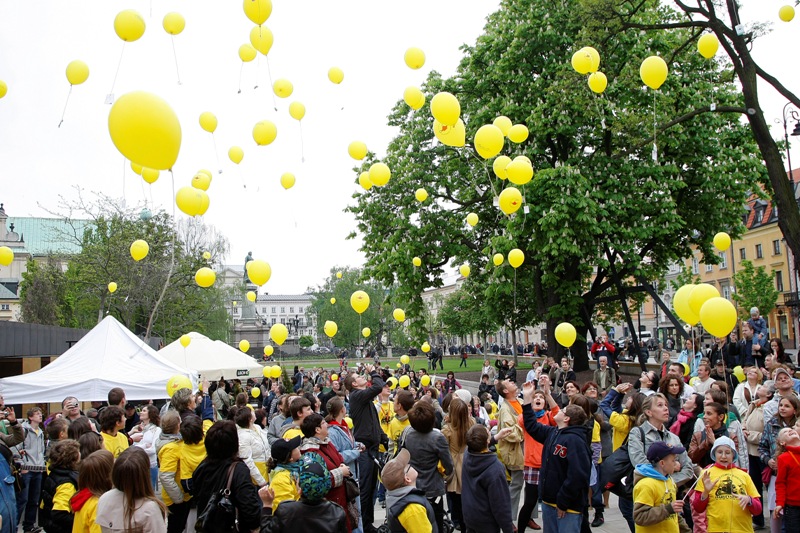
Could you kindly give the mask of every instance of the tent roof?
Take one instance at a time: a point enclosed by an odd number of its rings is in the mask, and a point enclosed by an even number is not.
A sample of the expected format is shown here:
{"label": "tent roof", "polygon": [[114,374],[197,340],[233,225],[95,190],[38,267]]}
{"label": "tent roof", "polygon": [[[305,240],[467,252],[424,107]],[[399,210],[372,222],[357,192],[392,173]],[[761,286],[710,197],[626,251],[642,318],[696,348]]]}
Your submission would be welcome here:
{"label": "tent roof", "polygon": [[120,387],[125,391],[127,399],[139,400],[168,398],[166,384],[171,377],[179,374],[189,377],[195,387],[197,382],[196,374],[167,361],[115,319],[109,315],[62,355],[42,369],[31,373],[0,379],[0,389],[7,404],[61,402],[66,396],[75,396],[81,401],[105,401],[110,388]]}
{"label": "tent roof", "polygon": [[250,356],[218,340],[212,340],[196,331],[188,334],[192,341],[185,349],[177,340],[160,350],[158,354],[179,367],[187,368],[198,373],[204,378],[211,381],[218,380],[222,377],[229,379],[239,378],[262,377],[264,368]]}

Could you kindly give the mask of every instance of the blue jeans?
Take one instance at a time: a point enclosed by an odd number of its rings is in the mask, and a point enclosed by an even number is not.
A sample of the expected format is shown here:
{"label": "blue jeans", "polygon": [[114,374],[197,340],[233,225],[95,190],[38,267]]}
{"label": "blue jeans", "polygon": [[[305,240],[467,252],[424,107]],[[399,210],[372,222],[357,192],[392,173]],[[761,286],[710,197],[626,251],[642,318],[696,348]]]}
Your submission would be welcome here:
{"label": "blue jeans", "polygon": [[35,525],[40,500],[43,472],[28,472],[20,476],[22,488],[16,497],[18,523],[20,520],[25,528],[29,528]]}
{"label": "blue jeans", "polygon": [[579,513],[566,513],[563,518],[558,518],[557,509],[547,504],[542,504],[542,511],[543,531],[549,533],[580,533],[583,516]]}
{"label": "blue jeans", "polygon": [[151,480],[153,487],[154,492],[159,495],[158,488],[158,478],[159,470],[158,466],[150,466],[150,474]]}

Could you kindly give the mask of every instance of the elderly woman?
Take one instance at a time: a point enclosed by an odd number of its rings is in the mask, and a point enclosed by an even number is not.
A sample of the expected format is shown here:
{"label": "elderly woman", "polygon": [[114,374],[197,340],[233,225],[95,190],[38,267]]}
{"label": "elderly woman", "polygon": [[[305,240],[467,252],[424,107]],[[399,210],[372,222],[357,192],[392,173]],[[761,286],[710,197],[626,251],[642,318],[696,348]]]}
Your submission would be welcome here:
{"label": "elderly woman", "polygon": [[267,485],[267,462],[270,456],[270,447],[267,436],[255,422],[256,418],[255,412],[249,406],[236,410],[233,420],[236,424],[239,443],[239,456],[245,463],[250,471],[253,483],[260,487]]}
{"label": "elderly woman", "polygon": [[[763,406],[773,398],[775,390],[774,382],[768,381],[758,387],[754,401],[750,403],[743,420],[743,432],[746,440],[750,466],[749,470],[750,476],[758,492],[763,495],[763,485],[762,474],[765,465],[762,464],[758,449],[764,431],[765,425]],[[763,511],[761,515],[754,516],[753,521],[756,527],[764,527]]]}

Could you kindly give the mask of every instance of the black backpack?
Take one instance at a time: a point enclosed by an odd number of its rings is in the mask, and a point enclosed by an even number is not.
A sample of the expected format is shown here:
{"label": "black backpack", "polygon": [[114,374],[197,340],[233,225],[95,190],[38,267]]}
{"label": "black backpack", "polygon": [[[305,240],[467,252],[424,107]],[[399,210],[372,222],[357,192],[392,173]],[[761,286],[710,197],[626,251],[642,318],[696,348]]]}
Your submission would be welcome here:
{"label": "black backpack", "polygon": [[53,469],[42,483],[41,498],[42,502],[39,512],[39,522],[45,529],[49,533],[71,533],[72,529],[72,522],[74,517],[72,512],[59,511],[53,512],[54,499],[59,486],[65,483],[71,483],[77,492],[78,480],[78,472],[74,471],[67,471],[59,469]]}

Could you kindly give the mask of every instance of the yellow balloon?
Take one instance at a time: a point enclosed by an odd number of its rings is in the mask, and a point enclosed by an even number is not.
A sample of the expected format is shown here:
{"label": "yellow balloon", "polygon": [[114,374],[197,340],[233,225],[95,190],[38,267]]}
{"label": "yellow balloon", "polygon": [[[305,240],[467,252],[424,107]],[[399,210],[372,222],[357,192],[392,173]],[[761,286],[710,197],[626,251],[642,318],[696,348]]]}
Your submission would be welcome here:
{"label": "yellow balloon", "polygon": [[742,383],[745,381],[746,377],[744,373],[743,369],[741,366],[737,365],[734,369],[734,376],[736,376],[738,380]]}
{"label": "yellow balloon", "polygon": [[424,353],[428,353],[429,352],[431,348],[428,342],[427,341],[422,344],[421,349]]}
{"label": "yellow balloon", "polygon": [[700,317],[700,312],[703,305],[706,301],[712,298],[719,297],[719,291],[712,285],[704,283],[696,285],[690,294],[688,302],[690,308],[694,314]]}
{"label": "yellow balloon", "polygon": [[448,126],[455,126],[460,116],[460,104],[457,98],[452,94],[448,92],[439,92],[432,98],[430,106],[433,117],[442,124]]}
{"label": "yellow balloon", "polygon": [[303,119],[306,113],[306,109],[304,105],[300,102],[295,101],[290,104],[289,109],[289,113],[291,117],[299,121]]}
{"label": "yellow balloon", "polygon": [[167,102],[155,95],[142,91],[136,91],[121,96],[113,105],[109,113],[108,124],[110,135],[115,146],[126,158],[142,166],[159,170],[171,169],[177,159],[181,143],[181,127],[176,115]]}
{"label": "yellow balloon", "polygon": [[117,289],[118,288],[117,283],[113,282],[110,282],[107,287],[109,292],[113,294]]}
{"label": "yellow balloon", "polygon": [[422,263],[421,259],[418,257],[413,257],[412,260],[412,264],[416,267],[420,267]]}
{"label": "yellow balloon", "polygon": [[202,112],[199,118],[199,122],[202,129],[210,133],[214,133],[217,127],[218,123],[216,116],[211,112]]}
{"label": "yellow balloon", "polygon": [[166,389],[169,396],[171,398],[173,394],[177,391],[181,389],[186,388],[191,390],[193,387],[190,379],[183,375],[175,375],[170,378],[167,383]]}
{"label": "yellow balloon", "polygon": [[8,87],[5,81],[0,80],[0,98],[3,98],[7,93]]}
{"label": "yellow balloon", "polygon": [[499,208],[507,215],[513,214],[515,212],[522,206],[523,199],[519,190],[514,187],[508,187],[501,192],[499,196]]}
{"label": "yellow balloon", "polygon": [[410,384],[410,378],[408,375],[404,375],[399,378],[399,382],[398,383],[400,388],[405,388],[409,386]]}
{"label": "yellow balloon", "polygon": [[337,84],[341,84],[345,76],[341,68],[335,67],[331,67],[328,72],[328,78],[332,83]]}
{"label": "yellow balloon", "polygon": [[72,85],[78,85],[83,83],[88,79],[89,73],[88,65],[84,62],[79,60],[74,60],[69,63],[66,69],[66,75],[68,82]]}
{"label": "yellow balloon", "polygon": [[699,316],[690,309],[689,302],[689,298],[696,285],[687,284],[679,288],[673,296],[673,309],[682,321],[695,326],[699,321]]}
{"label": "yellow balloon", "polygon": [[335,336],[338,331],[338,325],[333,321],[326,321],[324,325],[323,329],[326,335],[331,338]]}
{"label": "yellow balloon", "polygon": [[426,374],[422,376],[420,380],[420,384],[425,387],[430,386],[431,382],[431,380],[430,376]]}
{"label": "yellow balloon", "polygon": [[336,274],[337,279],[341,279],[343,275],[344,274],[340,271],[337,271]]}
{"label": "yellow balloon", "polygon": [[479,220],[479,216],[475,213],[469,213],[466,217],[466,222],[472,227],[476,226],[478,224]]}
{"label": "yellow balloon", "polygon": [[725,251],[729,249],[731,245],[731,239],[728,233],[722,232],[718,232],[713,239],[714,246],[721,251]]}
{"label": "yellow balloon", "polygon": [[266,56],[270,51],[274,41],[274,36],[270,29],[264,26],[254,26],[250,32],[250,43],[257,51]]}
{"label": "yellow balloon", "polygon": [[692,377],[689,381],[689,385],[693,386],[694,388],[695,384],[699,381],[699,379],[696,375],[695,377]]}
{"label": "yellow balloon", "polygon": [[369,178],[373,185],[380,187],[385,186],[391,178],[391,172],[389,167],[386,164],[378,162],[371,165],[369,169]]}
{"label": "yellow balloon", "polygon": [[180,344],[185,348],[189,346],[191,342],[191,338],[189,334],[185,334],[180,337]]}
{"label": "yellow balloon", "polygon": [[271,144],[277,138],[277,128],[275,124],[268,120],[261,120],[254,125],[252,134],[253,138],[257,145],[264,146]]}
{"label": "yellow balloon", "polygon": [[649,87],[655,90],[659,89],[663,84],[665,82],[668,75],[668,67],[665,61],[660,56],[650,56],[643,61],[640,67],[640,76],[643,82]]}
{"label": "yellow balloon", "polygon": [[191,186],[196,189],[207,191],[210,186],[211,180],[212,179],[210,173],[199,171],[192,179]]}
{"label": "yellow balloon", "polygon": [[354,141],[349,144],[348,149],[348,153],[350,157],[356,160],[362,160],[366,157],[367,153],[367,148],[366,144],[360,141]]}
{"label": "yellow balloon", "polygon": [[360,173],[358,181],[360,186],[367,190],[367,191],[371,189],[373,185],[369,177],[369,172],[365,171]]}
{"label": "yellow balloon", "polygon": [[271,356],[274,352],[274,348],[270,345],[268,345],[264,347],[263,352],[265,356]]}
{"label": "yellow balloon", "polygon": [[607,78],[604,73],[600,72],[595,72],[590,75],[588,79],[588,84],[591,90],[596,93],[600,94],[604,92],[606,88],[608,83]]}
{"label": "yellow balloon", "polygon": [[508,156],[502,155],[496,158],[493,163],[493,170],[496,176],[502,180],[506,180],[508,178],[507,169],[508,165],[513,161]]}
{"label": "yellow balloon", "polygon": [[280,181],[281,185],[287,190],[294,186],[296,180],[295,176],[291,173],[285,173],[281,176]]}
{"label": "yellow balloon", "polygon": [[504,260],[504,258],[503,254],[497,253],[493,255],[492,259],[493,263],[495,266],[499,266],[503,264]]}
{"label": "yellow balloon", "polygon": [[143,180],[149,184],[152,184],[156,182],[160,174],[158,170],[147,168],[142,168],[141,177],[142,175]]}
{"label": "yellow balloon", "polygon": [[339,380],[339,376],[335,373],[331,375],[331,381],[337,381]]}
{"label": "yellow balloon", "polygon": [[203,252],[202,256],[204,260],[210,260],[212,256],[210,252],[206,251],[207,252]]}
{"label": "yellow balloon", "polygon": [[253,398],[257,398],[260,396],[261,392],[259,387],[253,387],[252,389],[251,387],[250,393]]}
{"label": "yellow balloon", "polygon": [[412,69],[416,70],[420,68],[424,65],[425,61],[425,55],[423,51],[419,48],[415,47],[411,47],[406,50],[404,56],[404,60],[407,66]]}
{"label": "yellow balloon", "polygon": [[590,47],[583,48],[584,53],[588,54],[590,60],[590,64],[589,73],[594,73],[599,69],[600,61],[600,56],[598,52],[594,47]]}
{"label": "yellow balloon", "polygon": [[130,253],[133,259],[138,262],[145,258],[149,252],[149,246],[147,242],[140,239],[133,242],[130,247]]}
{"label": "yellow balloon", "polygon": [[249,279],[258,286],[262,286],[269,281],[272,271],[268,262],[261,260],[252,260],[246,263],[246,269]]}
{"label": "yellow balloon", "polygon": [[721,297],[712,297],[703,304],[700,311],[700,320],[705,330],[717,337],[726,337],[736,327],[737,319],[737,314],[734,305],[726,299]]}
{"label": "yellow balloon", "polygon": [[264,24],[271,14],[272,8],[272,0],[243,0],[243,10],[248,19],[258,25]]}
{"label": "yellow balloon", "polygon": [[180,13],[174,12],[170,12],[165,15],[162,22],[164,30],[171,35],[178,35],[185,29],[185,19]]}
{"label": "yellow balloon", "polygon": [[524,261],[525,257],[524,253],[519,249],[515,248],[510,251],[508,255],[509,264],[515,269],[522,265]]}
{"label": "yellow balloon", "polygon": [[371,329],[368,327],[366,327],[362,329],[362,333],[361,331],[363,337],[368,338],[371,334]]}
{"label": "yellow balloon", "polygon": [[401,363],[404,364],[409,364],[410,360],[409,356],[404,354],[400,358]]}
{"label": "yellow balloon", "polygon": [[524,142],[528,138],[529,134],[529,130],[525,125],[521,124],[517,124],[512,126],[508,133],[509,140],[513,142],[518,144]]}
{"label": "yellow balloon", "polygon": [[[391,376],[386,382],[389,386],[391,390],[393,390],[397,387],[398,383],[398,379],[393,376]],[[397,368],[401,367],[401,363],[397,363]]]}
{"label": "yellow balloon", "polygon": [[532,167],[528,161],[516,159],[506,166],[506,171],[509,181],[517,185],[523,185],[531,181],[534,173]]}
{"label": "yellow balloon", "polygon": [[251,302],[255,302],[257,298],[257,297],[256,293],[253,291],[247,291],[246,296],[247,300]]}
{"label": "yellow balloon", "polygon": [[406,104],[413,109],[417,110],[424,106],[426,99],[424,94],[418,87],[410,86],[405,89],[403,97]]}
{"label": "yellow balloon", "polygon": [[185,186],[178,190],[176,194],[176,204],[180,210],[189,216],[192,217],[204,214],[210,202],[210,198],[203,190],[190,186]]}
{"label": "yellow balloon", "polygon": [[354,292],[351,296],[350,301],[351,306],[358,314],[362,314],[369,307],[370,301],[370,297],[365,291],[359,290]]}
{"label": "yellow balloon", "polygon": [[143,34],[145,30],[145,22],[142,16],[134,10],[125,10],[118,13],[114,21],[114,29],[119,38],[127,42],[133,42],[139,39]]}
{"label": "yellow balloon", "polygon": [[421,203],[428,199],[428,193],[425,188],[420,188],[415,191],[415,197],[417,201]]}
{"label": "yellow balloon", "polygon": [[276,365],[272,367],[270,372],[270,376],[274,379],[280,378],[282,371],[281,367],[278,365]]}
{"label": "yellow balloon", "polygon": [[462,264],[459,268],[459,272],[461,276],[465,278],[469,277],[471,270],[468,264]]}
{"label": "yellow balloon", "polygon": [[331,305],[335,305],[336,303],[336,299],[337,298],[334,297],[330,298],[330,301]]}
{"label": "yellow balloon", "polygon": [[[237,146],[233,146],[229,149],[228,154],[229,158],[233,163],[238,164],[242,161],[244,154],[243,149]],[[254,129],[254,136],[255,134],[255,127]]]}
{"label": "yellow balloon", "polygon": [[479,155],[485,159],[491,158],[495,156],[502,150],[505,139],[503,133],[497,126],[491,125],[484,125],[479,128],[476,133],[474,139],[475,148]]}
{"label": "yellow balloon", "polygon": [[393,317],[396,321],[400,322],[404,322],[405,320],[405,313],[403,309],[397,308],[393,310]]}
{"label": "yellow balloon", "polygon": [[514,158],[514,161],[522,161],[531,166],[532,166],[532,164],[531,159],[524,155],[519,155]]}
{"label": "yellow balloon", "polygon": [[215,272],[211,269],[207,267],[202,267],[196,272],[195,276],[195,280],[197,284],[201,287],[206,288],[210,287],[214,284],[216,277]]}
{"label": "yellow balloon", "polygon": [[285,325],[279,323],[275,323],[270,329],[270,338],[279,346],[283,344],[288,336],[288,330]]}
{"label": "yellow balloon", "polygon": [[290,96],[293,92],[293,85],[289,80],[285,79],[279,79],[274,82],[273,86],[273,90],[276,96],[280,98],[286,98]]}
{"label": "yellow balloon", "polygon": [[793,6],[789,5],[783,5],[779,10],[779,17],[781,21],[788,22],[792,21],[795,15],[795,10]]}
{"label": "yellow balloon", "polygon": [[698,51],[704,58],[709,59],[713,58],[717,53],[719,46],[719,41],[715,34],[711,33],[706,33],[699,38],[697,45]]}
{"label": "yellow balloon", "polygon": [[140,165],[131,161],[130,165],[133,172],[141,176],[143,169],[144,168]]}
{"label": "yellow balloon", "polygon": [[566,322],[562,322],[556,326],[555,335],[557,342],[566,348],[571,347],[575,342],[577,334],[574,326]]}
{"label": "yellow balloon", "polygon": [[492,124],[496,126],[500,129],[504,136],[507,136],[509,131],[513,124],[511,120],[507,117],[502,115],[495,118]]}
{"label": "yellow balloon", "polygon": [[591,56],[584,50],[586,49],[582,49],[575,52],[572,57],[571,62],[573,69],[580,74],[584,75],[589,73],[592,67],[592,63]]}
{"label": "yellow balloon", "polygon": [[238,346],[241,351],[245,353],[247,353],[250,348],[250,342],[244,339],[239,342]]}
{"label": "yellow balloon", "polygon": [[445,125],[435,119],[434,120],[433,130],[436,137],[443,145],[454,147],[461,147],[465,145],[466,135],[465,125],[461,119],[458,119],[455,126],[451,126]]}

